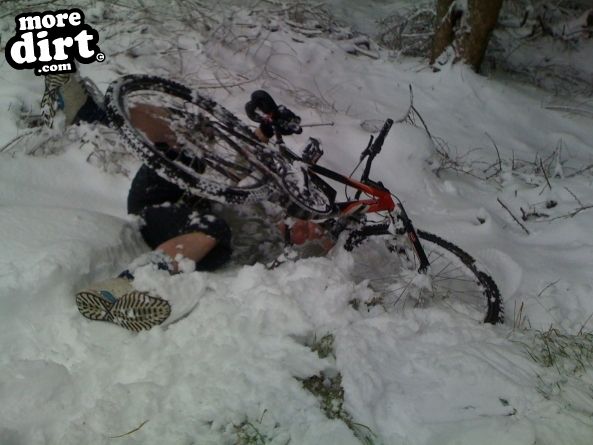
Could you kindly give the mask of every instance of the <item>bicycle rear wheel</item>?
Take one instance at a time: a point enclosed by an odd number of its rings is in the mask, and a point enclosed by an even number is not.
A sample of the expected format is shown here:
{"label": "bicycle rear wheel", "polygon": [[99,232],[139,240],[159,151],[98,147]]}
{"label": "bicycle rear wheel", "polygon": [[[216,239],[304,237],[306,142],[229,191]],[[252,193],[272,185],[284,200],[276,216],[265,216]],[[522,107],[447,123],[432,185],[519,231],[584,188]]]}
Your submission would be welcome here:
{"label": "bicycle rear wheel", "polygon": [[[249,128],[230,112],[212,100],[181,84],[164,78],[142,75],[127,75],[110,84],[105,97],[105,105],[111,124],[118,129],[124,140],[138,156],[161,176],[193,194],[217,201],[230,204],[268,200],[279,189],[261,170],[244,156],[244,148],[240,145],[259,145]],[[142,113],[156,127],[163,126],[163,141],[159,141],[158,129],[150,136],[151,128],[140,130],[133,125],[134,114]],[[232,127],[232,134],[224,130]]]}
{"label": "bicycle rear wheel", "polygon": [[478,322],[495,324],[504,322],[504,312],[500,292],[493,279],[477,265],[476,261],[466,252],[454,244],[428,232],[417,230],[423,248],[430,262],[430,267],[426,273],[417,272],[420,264],[414,251],[407,241],[399,238],[395,240],[393,235],[385,233],[378,236],[375,228],[363,227],[350,239],[361,240],[352,242],[352,247],[357,247],[354,272],[355,278],[367,280],[370,287],[378,293],[377,297],[367,304],[380,304],[391,310],[403,310],[414,307],[437,306],[462,314]]}

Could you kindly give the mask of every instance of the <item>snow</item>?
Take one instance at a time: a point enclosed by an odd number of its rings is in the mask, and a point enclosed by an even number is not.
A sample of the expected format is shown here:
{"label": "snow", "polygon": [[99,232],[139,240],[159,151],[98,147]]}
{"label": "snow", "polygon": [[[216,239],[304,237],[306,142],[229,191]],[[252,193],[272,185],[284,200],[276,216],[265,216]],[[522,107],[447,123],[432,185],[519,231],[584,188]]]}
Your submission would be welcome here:
{"label": "snow", "polygon": [[[77,313],[73,293],[92,282],[116,275],[148,248],[142,242],[135,219],[126,215],[126,193],[138,162],[120,153],[112,132],[87,124],[56,135],[33,155],[27,154],[37,141],[28,137],[0,154],[0,343],[0,444],[106,444],[118,440],[131,444],[235,444],[238,429],[247,422],[272,444],[357,444],[361,442],[341,419],[327,419],[316,398],[297,381],[321,373],[342,376],[345,408],[355,422],[371,429],[375,444],[590,444],[593,436],[593,370],[567,376],[534,362],[527,353],[537,331],[555,328],[570,335],[593,329],[593,248],[590,210],[563,217],[581,206],[591,205],[592,171],[570,176],[593,162],[590,117],[549,109],[551,93],[501,77],[485,78],[454,64],[435,74],[419,59],[392,60],[383,52],[378,59],[346,53],[339,42],[320,34],[305,38],[274,16],[268,22],[239,4],[201,11],[219,21],[213,36],[201,28],[200,21],[179,19],[180,6],[153,6],[167,21],[147,20],[144,10],[91,1],[81,7],[89,24],[98,28],[106,62],[81,66],[82,74],[93,79],[102,91],[121,74],[146,73],[165,76],[195,86],[220,86],[201,90],[246,120],[243,107],[253,89],[264,88],[309,123],[333,121],[333,126],[311,128],[286,140],[290,147],[303,146],[310,135],[321,139],[325,153],[319,164],[348,174],[369,140],[360,123],[401,117],[409,107],[409,85],[413,86],[414,102],[432,133],[448,142],[452,156],[463,155],[482,169],[497,163],[496,143],[503,165],[501,174],[489,182],[444,168],[424,130],[404,124],[394,125],[371,173],[399,196],[416,225],[456,243],[481,262],[498,284],[506,306],[507,324],[500,326],[482,325],[444,307],[354,310],[351,300],[369,301],[375,294],[356,273],[355,255],[336,248],[327,257],[303,259],[269,270],[261,264],[233,266],[215,273],[193,272],[172,276],[148,266],[137,269],[133,286],[168,298],[174,311],[166,326],[136,335],[108,323],[91,322]],[[27,131],[22,116],[37,113],[44,83],[30,72],[15,71],[4,61],[0,67],[0,147]],[[361,2],[336,2],[364,32],[396,2],[375,1],[377,8],[361,8]],[[497,197],[520,216],[520,208],[547,213],[550,217],[525,220],[528,236],[499,204]],[[322,359],[310,347],[327,333],[336,337],[334,353]],[[549,170],[551,189],[529,163],[538,159],[561,159]],[[0,18],[2,32],[12,30],[13,16]],[[589,39],[581,50],[584,55],[593,48]]]}

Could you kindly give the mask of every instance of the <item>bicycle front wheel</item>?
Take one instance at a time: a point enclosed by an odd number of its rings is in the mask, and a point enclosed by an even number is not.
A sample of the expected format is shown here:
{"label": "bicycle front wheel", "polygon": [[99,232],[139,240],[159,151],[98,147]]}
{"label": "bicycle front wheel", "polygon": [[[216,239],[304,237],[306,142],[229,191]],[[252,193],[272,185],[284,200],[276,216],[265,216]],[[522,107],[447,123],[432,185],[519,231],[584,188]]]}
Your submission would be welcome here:
{"label": "bicycle front wheel", "polygon": [[441,307],[479,322],[495,324],[504,322],[504,314],[502,300],[499,289],[491,276],[484,271],[469,254],[454,244],[428,232],[417,230],[418,236],[430,263],[428,270],[424,273],[418,273],[420,263],[413,249],[406,240],[394,239],[393,235],[387,234],[365,237],[364,228],[358,231],[358,238],[365,241],[353,243],[356,247],[354,272],[355,278],[367,280],[370,287],[377,292],[377,296],[367,304],[372,305],[381,304],[389,310],[404,310],[416,307]]}
{"label": "bicycle front wheel", "polygon": [[[109,86],[105,98],[105,104],[110,123],[118,130],[126,143],[141,159],[161,176],[193,194],[224,203],[235,204],[267,200],[274,194],[277,188],[261,170],[244,156],[247,145],[255,146],[259,144],[248,127],[229,111],[211,99],[177,82],[159,77],[143,75],[129,75],[116,80]],[[137,124],[142,120],[142,128]],[[232,132],[224,131],[232,127]]]}

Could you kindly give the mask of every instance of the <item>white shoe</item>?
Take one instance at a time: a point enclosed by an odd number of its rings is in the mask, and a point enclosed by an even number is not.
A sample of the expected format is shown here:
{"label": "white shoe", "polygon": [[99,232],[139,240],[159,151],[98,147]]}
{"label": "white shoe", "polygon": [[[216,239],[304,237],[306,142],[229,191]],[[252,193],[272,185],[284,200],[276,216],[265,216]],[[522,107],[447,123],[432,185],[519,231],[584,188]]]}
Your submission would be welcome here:
{"label": "white shoe", "polygon": [[159,297],[135,290],[128,279],[120,277],[98,283],[76,294],[76,303],[81,314],[90,320],[108,321],[135,332],[149,329],[164,322],[170,316],[171,310],[169,302]]}
{"label": "white shoe", "polygon": [[[94,104],[96,110],[100,110],[103,102],[100,92],[94,83],[89,79],[80,77],[79,73],[65,73],[45,76],[45,90],[41,102],[41,111],[45,126],[52,127],[57,110],[63,110],[65,125],[68,126],[75,123],[80,119],[79,113],[90,98]],[[96,111],[92,117],[99,121],[104,112]],[[88,115],[84,120],[89,120]]]}

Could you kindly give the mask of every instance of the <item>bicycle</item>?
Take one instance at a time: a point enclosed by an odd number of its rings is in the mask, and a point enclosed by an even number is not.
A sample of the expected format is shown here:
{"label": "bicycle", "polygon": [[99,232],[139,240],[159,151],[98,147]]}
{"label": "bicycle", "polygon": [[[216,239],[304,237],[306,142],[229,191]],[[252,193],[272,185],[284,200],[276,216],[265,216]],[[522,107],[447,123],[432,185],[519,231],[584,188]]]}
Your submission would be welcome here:
{"label": "bicycle", "polygon": [[[232,113],[213,100],[175,81],[144,75],[127,75],[109,85],[105,98],[105,106],[109,120],[136,154],[160,175],[193,194],[228,204],[270,201],[283,205],[293,217],[330,221],[327,225],[335,235],[345,232],[341,239],[346,250],[360,249],[372,239],[386,242],[372,244],[367,253],[375,255],[382,244],[393,255],[395,264],[388,277],[380,277],[369,284],[376,289],[381,289],[391,296],[389,304],[402,307],[411,300],[417,305],[433,299],[483,322],[495,324],[504,322],[502,298],[493,278],[480,268],[469,254],[454,244],[426,231],[415,229],[401,201],[380,182],[369,179],[372,162],[380,151],[394,120],[388,119],[376,138],[371,137],[359,161],[367,160],[360,181],[316,164],[320,155],[318,150],[310,157],[304,158],[297,155],[285,145],[280,135],[276,136],[276,147],[264,144],[255,138],[251,129]],[[154,142],[131,125],[129,110],[141,104],[160,107],[163,111],[159,117],[165,120],[177,137],[176,148]],[[336,202],[337,192],[326,180],[343,184],[357,192],[354,198]],[[382,220],[370,221],[369,214],[382,215]]]}

